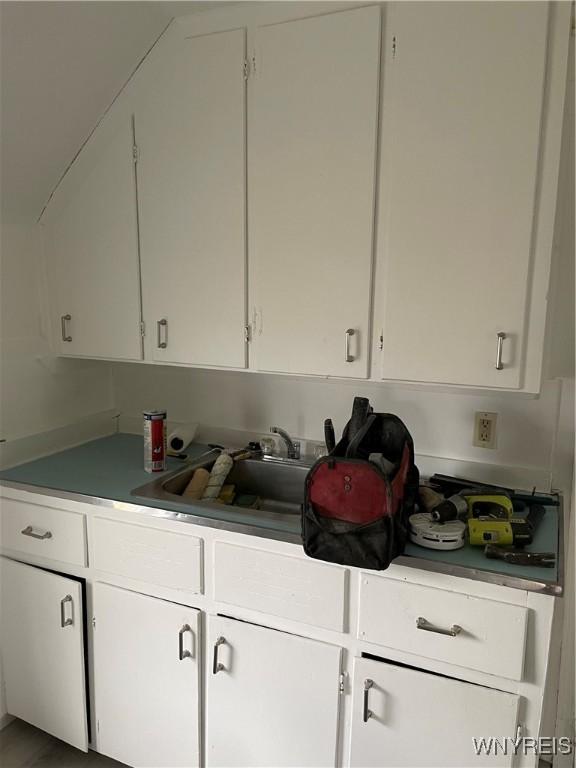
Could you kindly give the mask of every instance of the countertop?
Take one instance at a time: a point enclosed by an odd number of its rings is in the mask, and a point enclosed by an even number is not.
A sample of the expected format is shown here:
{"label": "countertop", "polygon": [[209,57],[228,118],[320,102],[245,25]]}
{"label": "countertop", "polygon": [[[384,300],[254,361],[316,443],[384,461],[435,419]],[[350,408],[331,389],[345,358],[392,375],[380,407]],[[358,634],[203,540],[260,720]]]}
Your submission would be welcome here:
{"label": "countertop", "polygon": [[[120,502],[145,508],[166,510],[175,514],[173,518],[300,544],[300,518],[269,522],[258,517],[258,512],[217,504],[181,504],[136,497],[130,491],[158,477],[160,473],[148,474],[143,469],[143,447],[141,435],[118,434],[103,438],[0,472],[0,480],[3,485],[15,487],[31,486],[49,495],[66,494],[66,498],[76,498],[80,501],[105,504]],[[436,551],[409,543],[403,556],[396,559],[395,563],[524,589],[558,595],[562,593],[562,507],[549,506],[532,545],[525,550],[555,552],[559,554],[558,565],[553,568],[511,565],[500,560],[487,560],[481,548],[468,546],[452,551]],[[190,458],[199,455],[208,449],[205,445],[194,444],[186,450]],[[166,475],[183,466],[182,460],[169,458]]]}

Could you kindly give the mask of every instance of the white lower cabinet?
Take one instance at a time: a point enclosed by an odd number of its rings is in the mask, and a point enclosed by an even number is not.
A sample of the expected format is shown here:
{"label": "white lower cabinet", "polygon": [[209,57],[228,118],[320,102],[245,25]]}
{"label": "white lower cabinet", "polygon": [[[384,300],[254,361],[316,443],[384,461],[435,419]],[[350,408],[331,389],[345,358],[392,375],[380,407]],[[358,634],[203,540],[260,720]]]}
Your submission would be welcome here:
{"label": "white lower cabinet", "polygon": [[87,751],[88,745],[82,584],[76,580],[1,557],[1,645],[7,709],[9,714],[16,716],[82,750]]}
{"label": "white lower cabinet", "polygon": [[507,743],[509,755],[477,755],[473,739],[496,737],[502,743],[506,737],[516,738],[519,696],[427,672],[372,659],[360,658],[354,661],[353,700],[350,767],[379,768],[407,766],[411,768],[439,766],[443,768],[488,765],[497,768],[512,765],[512,747]]}
{"label": "white lower cabinet", "polygon": [[95,692],[98,741],[98,751],[131,766],[148,766],[158,768],[199,765],[200,722],[199,711],[200,611],[191,608],[97,582],[94,586],[94,614]]}
{"label": "white lower cabinet", "polygon": [[210,667],[207,671],[207,710],[206,765],[211,766],[300,766],[334,766],[336,758],[339,702],[339,678],[341,666],[341,648],[320,642],[228,618],[218,616],[208,618],[208,647]]}

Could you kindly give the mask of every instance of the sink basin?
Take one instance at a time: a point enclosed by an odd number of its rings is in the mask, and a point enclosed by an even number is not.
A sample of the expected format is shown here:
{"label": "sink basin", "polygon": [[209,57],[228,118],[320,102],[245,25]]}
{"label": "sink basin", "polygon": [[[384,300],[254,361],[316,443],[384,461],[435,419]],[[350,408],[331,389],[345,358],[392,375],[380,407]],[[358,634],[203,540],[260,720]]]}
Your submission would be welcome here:
{"label": "sink basin", "polygon": [[225,483],[235,485],[236,495],[245,494],[257,497],[256,506],[248,508],[234,505],[224,505],[218,502],[198,501],[181,495],[198,467],[204,467],[209,470],[214,462],[214,455],[208,461],[199,461],[191,464],[167,477],[162,477],[132,491],[132,495],[143,498],[152,498],[158,501],[164,501],[197,507],[206,505],[212,508],[216,506],[226,510],[242,513],[247,511],[260,516],[287,517],[299,516],[304,496],[304,484],[310,465],[299,461],[277,460],[266,458],[250,458],[236,462]]}

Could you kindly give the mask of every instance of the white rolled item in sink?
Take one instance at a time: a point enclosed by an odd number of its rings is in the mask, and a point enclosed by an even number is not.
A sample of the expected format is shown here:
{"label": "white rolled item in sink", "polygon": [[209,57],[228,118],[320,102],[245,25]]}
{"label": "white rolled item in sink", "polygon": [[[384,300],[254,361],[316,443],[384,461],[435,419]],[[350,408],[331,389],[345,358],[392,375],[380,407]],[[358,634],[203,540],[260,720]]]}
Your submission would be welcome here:
{"label": "white rolled item in sink", "polygon": [[172,431],[168,437],[168,449],[174,452],[179,452],[184,450],[191,443],[195,436],[198,427],[198,423],[182,424]]}
{"label": "white rolled item in sink", "polygon": [[223,452],[215,462],[210,474],[207,486],[202,497],[203,500],[217,500],[228,475],[233,467],[233,460],[231,456]]}

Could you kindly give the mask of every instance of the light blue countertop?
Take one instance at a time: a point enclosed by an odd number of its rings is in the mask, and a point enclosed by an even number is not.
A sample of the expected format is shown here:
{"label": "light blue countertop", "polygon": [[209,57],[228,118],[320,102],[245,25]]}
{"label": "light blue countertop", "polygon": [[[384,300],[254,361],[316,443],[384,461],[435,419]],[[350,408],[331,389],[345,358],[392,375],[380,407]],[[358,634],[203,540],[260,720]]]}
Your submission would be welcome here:
{"label": "light blue countertop", "polygon": [[[103,438],[0,472],[0,481],[98,499],[104,499],[171,511],[184,514],[193,522],[195,518],[222,523],[229,523],[234,530],[236,524],[259,528],[258,535],[293,542],[300,542],[300,518],[272,522],[260,519],[256,510],[245,510],[218,504],[189,505],[136,497],[130,492],[162,475],[146,473],[143,468],[143,440],[141,436],[128,434],[118,434]],[[562,576],[560,567],[548,568],[511,565],[499,560],[490,560],[485,557],[481,547],[466,546],[455,551],[436,551],[408,543],[404,556],[396,559],[395,563],[528,589],[559,594],[562,590]],[[549,506],[532,545],[526,547],[526,551],[559,552],[561,533],[560,507]],[[208,447],[195,443],[186,450],[190,458],[201,455]],[[166,475],[184,466],[181,460],[169,458]]]}

